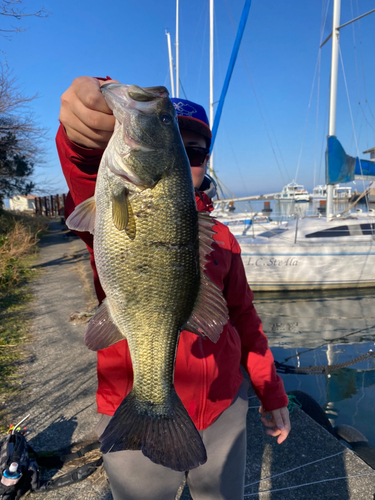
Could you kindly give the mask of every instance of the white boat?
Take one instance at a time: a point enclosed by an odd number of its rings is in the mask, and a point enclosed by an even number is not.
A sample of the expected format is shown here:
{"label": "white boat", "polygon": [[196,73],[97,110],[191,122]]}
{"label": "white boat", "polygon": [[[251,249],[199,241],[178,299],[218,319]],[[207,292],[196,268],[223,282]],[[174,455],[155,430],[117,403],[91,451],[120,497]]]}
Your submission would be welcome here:
{"label": "white boat", "polygon": [[276,199],[282,202],[310,202],[310,197],[309,193],[305,190],[303,185],[299,185],[294,181],[288,184],[283,188],[282,192],[275,195],[275,199]]}
{"label": "white boat", "polygon": [[326,159],[327,199],[326,217],[306,217],[287,222],[281,227],[258,234],[253,237],[238,237],[248,281],[253,290],[301,290],[370,287],[375,287],[375,212],[333,215],[333,203],[334,186],[341,182],[350,182],[355,179],[375,180],[375,162],[349,157],[335,136],[336,128],[336,107],[340,20],[340,0],[334,0],[331,72],[329,128],[328,134]]}
{"label": "white boat", "polygon": [[320,217],[297,219],[283,223],[280,227],[259,233],[254,238],[244,237],[237,237],[241,247],[242,256],[248,281],[252,289],[260,291],[325,289],[344,288],[375,287],[375,211],[367,214],[351,214],[346,217],[337,217],[328,219]]}
{"label": "white boat", "polygon": [[[352,195],[352,188],[349,186],[341,186],[337,184],[333,186],[333,201],[346,201],[351,199]],[[313,200],[326,200],[327,196],[327,185],[320,185],[313,188],[313,192],[311,196]]]}

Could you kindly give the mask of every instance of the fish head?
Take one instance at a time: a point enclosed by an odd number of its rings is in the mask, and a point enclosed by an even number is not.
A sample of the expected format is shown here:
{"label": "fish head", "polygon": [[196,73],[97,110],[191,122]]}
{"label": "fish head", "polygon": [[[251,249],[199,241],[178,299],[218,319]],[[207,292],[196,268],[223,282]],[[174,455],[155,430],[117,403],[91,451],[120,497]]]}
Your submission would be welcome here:
{"label": "fish head", "polygon": [[112,173],[119,175],[128,183],[134,184],[140,188],[151,188],[174,166],[177,155],[185,157],[188,169],[189,165],[179,130],[175,108],[169,98],[168,90],[163,86],[143,88],[133,85],[112,83],[103,85],[100,89],[116,119],[116,125],[114,134],[108,147],[106,153],[111,156],[108,166]]}

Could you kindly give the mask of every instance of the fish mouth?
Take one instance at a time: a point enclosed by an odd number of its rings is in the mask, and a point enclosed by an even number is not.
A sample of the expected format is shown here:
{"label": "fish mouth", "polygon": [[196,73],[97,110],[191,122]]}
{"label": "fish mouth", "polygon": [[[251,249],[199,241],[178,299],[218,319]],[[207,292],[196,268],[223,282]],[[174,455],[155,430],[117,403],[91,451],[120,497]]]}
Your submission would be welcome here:
{"label": "fish mouth", "polygon": [[137,127],[133,127],[133,120],[139,112],[142,115],[149,115],[154,114],[160,100],[168,98],[169,94],[168,90],[163,86],[147,87],[143,88],[136,85],[129,85],[118,83],[108,83],[101,86],[100,90],[106,100],[107,104],[113,112],[117,120],[120,124],[125,125],[122,132],[125,144],[130,150],[136,150],[146,152],[146,153],[156,151],[157,146],[152,135],[148,137],[144,130],[140,132],[143,139],[138,138]]}
{"label": "fish mouth", "polygon": [[143,88],[136,85],[128,85],[120,83],[114,83],[112,82],[101,85],[100,90],[103,94],[103,91],[117,89],[126,88],[129,96],[135,101],[142,102],[148,102],[160,98],[168,97],[169,93],[166,87],[162,86],[146,87]]}
{"label": "fish mouth", "polygon": [[162,154],[163,149],[153,134],[143,122],[151,115],[158,115],[160,101],[168,98],[169,94],[167,89],[161,86],[144,88],[136,86],[117,83],[109,83],[101,86],[100,89],[116,119],[116,125],[113,137],[121,136],[113,151],[106,153],[112,157],[108,164],[109,170],[115,175],[130,183],[142,188],[149,187],[150,179],[145,183],[138,174],[139,167],[134,169],[138,172],[133,172],[135,164],[144,162],[142,156]]}
{"label": "fish mouth", "polygon": [[[126,93],[128,97],[128,102],[129,108],[135,112],[148,114],[152,113],[158,101],[169,96],[168,90],[162,86],[142,88],[136,85],[131,85],[126,88]],[[131,149],[148,153],[156,151],[156,148],[151,146],[140,139],[137,135],[133,127],[129,126],[127,128],[123,127],[123,135],[125,144]],[[123,121],[128,121],[128,125],[132,125],[129,122],[129,118],[134,113],[130,112],[129,116]]]}
{"label": "fish mouth", "polygon": [[149,102],[158,99],[168,97],[169,93],[167,89],[163,86],[142,88],[135,85],[131,85],[128,90],[128,94],[134,101],[139,102]]}

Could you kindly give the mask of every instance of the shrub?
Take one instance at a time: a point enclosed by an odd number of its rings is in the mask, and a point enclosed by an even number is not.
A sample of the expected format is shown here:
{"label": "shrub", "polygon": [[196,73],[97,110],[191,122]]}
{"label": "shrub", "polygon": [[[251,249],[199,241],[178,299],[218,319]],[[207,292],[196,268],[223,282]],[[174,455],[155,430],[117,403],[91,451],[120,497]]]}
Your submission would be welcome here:
{"label": "shrub", "polygon": [[7,292],[13,287],[25,279],[28,273],[28,269],[22,259],[36,252],[39,233],[47,228],[47,224],[43,219],[30,216],[11,216],[2,214],[0,217],[0,296]]}

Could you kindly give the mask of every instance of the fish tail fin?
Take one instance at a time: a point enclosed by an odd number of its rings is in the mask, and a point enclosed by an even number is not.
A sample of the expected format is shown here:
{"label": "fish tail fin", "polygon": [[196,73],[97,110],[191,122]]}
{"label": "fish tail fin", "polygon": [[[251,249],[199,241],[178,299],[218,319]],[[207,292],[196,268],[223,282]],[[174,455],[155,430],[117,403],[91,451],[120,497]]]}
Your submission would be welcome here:
{"label": "fish tail fin", "polygon": [[186,471],[197,467],[207,461],[206,451],[200,435],[174,389],[170,399],[166,405],[159,405],[138,400],[132,392],[124,399],[107,426],[100,438],[102,453],[112,452],[124,450],[139,450],[154,463],[159,464],[177,471]]}

